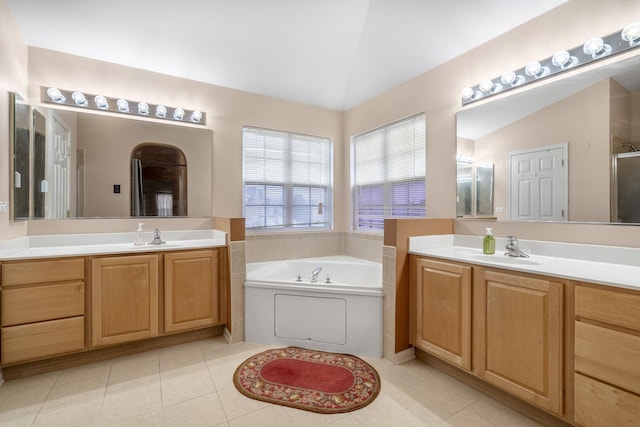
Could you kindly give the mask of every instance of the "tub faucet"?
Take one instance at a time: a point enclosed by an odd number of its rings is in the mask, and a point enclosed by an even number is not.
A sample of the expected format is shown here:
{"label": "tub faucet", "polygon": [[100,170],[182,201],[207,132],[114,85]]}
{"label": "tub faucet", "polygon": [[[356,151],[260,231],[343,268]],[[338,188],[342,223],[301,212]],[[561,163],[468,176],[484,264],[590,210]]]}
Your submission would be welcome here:
{"label": "tub faucet", "polygon": [[517,238],[514,236],[506,236],[507,242],[505,246],[507,250],[506,255],[513,257],[530,257],[520,250]]}
{"label": "tub faucet", "polygon": [[320,273],[322,269],[322,267],[317,267],[311,272],[310,281],[311,283],[315,283],[317,282],[317,278]]}
{"label": "tub faucet", "polygon": [[157,245],[164,244],[167,242],[162,240],[161,241],[160,231],[157,227],[154,231],[154,236],[153,240],[148,244]]}

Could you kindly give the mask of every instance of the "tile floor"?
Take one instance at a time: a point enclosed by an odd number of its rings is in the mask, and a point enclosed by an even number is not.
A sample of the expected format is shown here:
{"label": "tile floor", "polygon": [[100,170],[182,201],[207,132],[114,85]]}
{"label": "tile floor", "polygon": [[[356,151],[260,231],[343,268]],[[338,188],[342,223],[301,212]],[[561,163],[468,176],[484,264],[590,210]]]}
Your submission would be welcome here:
{"label": "tile floor", "polygon": [[221,336],[182,345],[6,382],[0,388],[0,426],[231,426],[403,426],[463,426],[510,427],[539,425],[417,360],[398,365],[394,365],[382,359],[364,358],[378,370],[382,379],[381,393],[373,403],[360,410],[344,414],[322,415],[251,400],[236,391],[231,379],[236,367],[250,355],[271,347],[247,343],[226,344]]}

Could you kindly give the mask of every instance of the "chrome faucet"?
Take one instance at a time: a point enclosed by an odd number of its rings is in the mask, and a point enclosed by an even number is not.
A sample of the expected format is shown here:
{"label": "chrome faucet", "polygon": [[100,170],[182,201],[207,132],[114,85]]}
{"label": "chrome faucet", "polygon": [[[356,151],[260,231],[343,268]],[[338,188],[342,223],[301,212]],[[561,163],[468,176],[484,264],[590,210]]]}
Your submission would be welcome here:
{"label": "chrome faucet", "polygon": [[514,236],[506,236],[507,242],[505,246],[507,250],[506,255],[513,257],[524,257],[526,258],[530,256],[520,250],[517,238]]}
{"label": "chrome faucet", "polygon": [[154,236],[153,240],[148,244],[157,245],[164,244],[167,242],[162,240],[161,241],[160,231],[157,227],[154,231]]}
{"label": "chrome faucet", "polygon": [[320,273],[322,269],[322,267],[317,267],[311,272],[310,281],[311,283],[315,283],[317,282],[317,278]]}

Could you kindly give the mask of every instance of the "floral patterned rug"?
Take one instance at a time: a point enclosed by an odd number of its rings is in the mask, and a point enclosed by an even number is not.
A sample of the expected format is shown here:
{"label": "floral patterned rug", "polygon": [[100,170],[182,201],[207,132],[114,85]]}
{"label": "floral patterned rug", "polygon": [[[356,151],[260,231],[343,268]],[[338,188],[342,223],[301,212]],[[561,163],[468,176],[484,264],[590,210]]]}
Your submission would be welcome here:
{"label": "floral patterned rug", "polygon": [[234,384],[239,391],[249,398],[309,411],[328,414],[348,412],[362,408],[372,402],[380,391],[380,377],[373,367],[356,356],[311,350],[295,347],[268,350],[255,355],[244,361],[234,372]]}

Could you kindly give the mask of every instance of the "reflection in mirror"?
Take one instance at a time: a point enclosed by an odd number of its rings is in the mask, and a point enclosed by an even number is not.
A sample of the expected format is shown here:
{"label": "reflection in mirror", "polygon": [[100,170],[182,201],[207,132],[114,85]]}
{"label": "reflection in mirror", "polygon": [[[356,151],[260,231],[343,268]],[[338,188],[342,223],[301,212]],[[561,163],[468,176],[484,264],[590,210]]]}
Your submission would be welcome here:
{"label": "reflection in mirror", "polygon": [[[510,220],[513,208],[509,195],[509,156],[519,152],[539,150],[543,147],[565,145],[568,149],[566,165],[568,178],[567,182],[568,216],[564,220],[583,222],[639,222],[631,216],[620,216],[615,212],[616,178],[613,163],[615,154],[633,151],[633,147],[640,147],[640,72],[640,54],[622,60],[580,71],[566,77],[472,107],[462,109],[457,115],[458,154],[473,158],[477,164],[494,164],[494,211],[498,220]],[[634,196],[636,200],[640,199],[640,186],[636,185]]]}
{"label": "reflection in mirror", "polygon": [[10,93],[10,146],[12,162],[12,171],[11,178],[12,196],[11,205],[13,206],[12,213],[12,219],[17,220],[22,220],[29,219],[30,215],[30,158],[30,107],[24,101],[20,95],[15,93]]}
{"label": "reflection in mirror", "polygon": [[131,204],[131,216],[187,216],[187,168],[186,158],[181,150],[172,146],[157,144],[141,144],[133,150],[131,161],[132,165],[131,180],[132,195]]}
{"label": "reflection in mirror", "polygon": [[632,152],[616,154],[614,157],[615,201],[612,206],[613,210],[613,216],[617,222],[626,223],[640,223],[640,154],[634,144],[631,145]]}
{"label": "reflection in mirror", "polygon": [[[31,138],[36,147],[32,167],[33,184],[31,199],[25,197],[26,212],[21,212],[22,218],[65,218],[98,217],[122,218],[131,216],[131,157],[136,146],[149,143],[177,148],[188,166],[183,175],[174,175],[181,180],[183,198],[181,202],[173,201],[171,216],[207,217],[211,215],[213,135],[211,130],[193,126],[161,123],[145,120],[117,117],[96,113],[71,111],[58,108],[35,107],[36,121],[44,123],[43,137]],[[26,186],[28,195],[29,182],[23,177],[22,187]],[[14,172],[23,173],[16,166],[14,161]],[[34,210],[29,214],[29,202]],[[14,195],[20,197],[21,193],[14,191]],[[191,197],[185,199],[187,191]]]}
{"label": "reflection in mirror", "polygon": [[459,160],[457,163],[457,217],[493,217],[493,184],[494,178],[493,165],[474,165],[470,159],[468,160]]}

